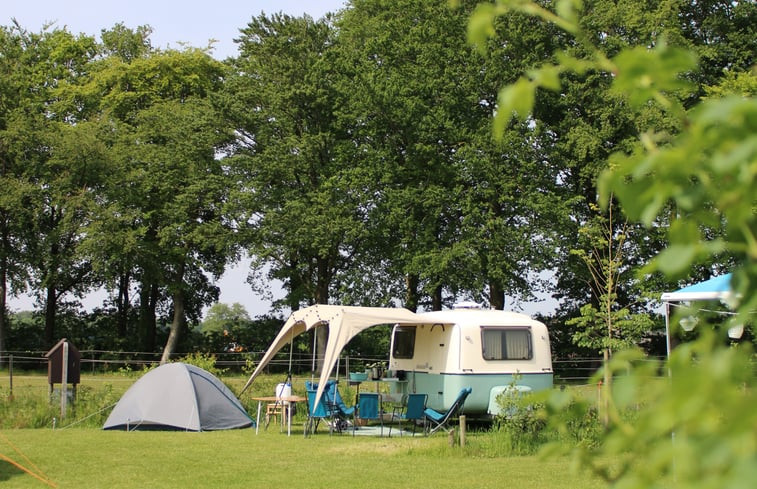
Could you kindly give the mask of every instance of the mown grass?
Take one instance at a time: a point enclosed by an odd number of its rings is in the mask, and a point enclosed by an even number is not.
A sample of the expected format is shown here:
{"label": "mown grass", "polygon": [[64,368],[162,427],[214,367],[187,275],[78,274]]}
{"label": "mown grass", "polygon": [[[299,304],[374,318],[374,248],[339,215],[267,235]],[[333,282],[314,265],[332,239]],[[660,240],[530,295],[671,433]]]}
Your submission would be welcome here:
{"label": "mown grass", "polygon": [[[176,432],[115,432],[92,429],[74,429],[62,430],[38,429],[34,430],[5,430],[1,433],[60,488],[260,488],[283,487],[316,488],[332,487],[387,488],[432,487],[437,489],[468,487],[484,488],[525,487],[538,489],[575,487],[588,488],[605,487],[597,479],[569,471],[569,461],[561,458],[543,460],[537,457],[480,457],[477,448],[479,434],[470,435],[467,447],[448,447],[446,436],[374,438],[321,434],[305,439],[299,431],[290,438],[274,429],[255,435],[254,430],[194,433]],[[0,479],[3,489],[41,487],[46,485],[5,462],[0,462]],[[2,441],[0,451],[23,464],[24,460]]]}
{"label": "mown grass", "polygon": [[[468,432],[466,447],[450,447],[446,435],[383,438],[353,437],[348,434],[331,436],[323,429],[315,436],[305,439],[302,434],[305,415],[302,409],[294,419],[292,436],[288,437],[273,426],[257,435],[254,429],[197,433],[173,432],[107,432],[99,429],[116,401],[140,375],[83,375],[76,406],[63,421],[57,420],[57,429],[52,429],[52,417],[59,417],[59,403],[49,403],[46,375],[19,375],[14,378],[14,400],[9,400],[8,377],[0,374],[0,418],[0,453],[27,467],[33,463],[59,487],[128,488],[215,488],[267,488],[281,486],[308,488],[337,487],[382,488],[403,487],[472,487],[587,488],[605,487],[603,483],[585,473],[572,473],[570,460],[563,458],[542,459],[537,456],[512,456],[501,434],[484,430]],[[0,460],[0,483],[3,489],[41,487],[46,485],[7,462]],[[254,418],[257,405],[252,396],[272,393],[281,376],[264,376],[240,399]],[[239,392],[246,378],[242,376],[221,377],[235,392]],[[304,379],[294,379],[294,391],[304,390]],[[354,393],[345,385],[342,393],[348,400]],[[18,428],[34,426],[39,429]]]}

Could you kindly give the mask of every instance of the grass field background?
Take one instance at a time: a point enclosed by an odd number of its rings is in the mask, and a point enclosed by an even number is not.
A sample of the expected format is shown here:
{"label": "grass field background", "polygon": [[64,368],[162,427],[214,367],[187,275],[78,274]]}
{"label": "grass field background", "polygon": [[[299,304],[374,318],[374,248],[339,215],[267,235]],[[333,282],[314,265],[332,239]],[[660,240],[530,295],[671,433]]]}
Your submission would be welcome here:
{"label": "grass field background", "polygon": [[[66,488],[259,488],[286,487],[309,488],[405,488],[409,487],[452,488],[466,487],[487,488],[515,487],[544,488],[605,488],[603,483],[587,474],[571,471],[571,460],[559,458],[499,456],[494,435],[486,430],[473,430],[468,433],[466,447],[450,446],[444,433],[428,437],[353,437],[348,434],[330,436],[323,426],[315,436],[303,438],[304,409],[294,418],[292,436],[288,437],[273,425],[256,435],[254,429],[213,432],[141,432],[103,431],[98,429],[111,406],[140,375],[83,375],[80,393],[88,393],[87,402],[103,404],[102,413],[81,423],[76,413],[71,413],[53,429],[48,417],[60,407],[47,401],[47,380],[45,375],[14,375],[14,400],[9,400],[9,381],[7,373],[0,373],[0,414],[25,419],[16,409],[39,409],[40,397],[46,412],[35,414],[43,419],[43,427],[36,429],[19,429],[0,423],[0,453],[26,467],[45,474],[57,487]],[[0,485],[3,489],[49,487],[8,462],[0,460]],[[250,398],[256,395],[270,395],[281,377],[269,376],[256,381],[253,390],[241,397],[251,416],[255,416],[257,403]],[[237,393],[246,378],[233,376],[222,378]],[[294,391],[298,392],[305,379],[294,379]],[[353,393],[345,384],[342,394],[348,399]]]}

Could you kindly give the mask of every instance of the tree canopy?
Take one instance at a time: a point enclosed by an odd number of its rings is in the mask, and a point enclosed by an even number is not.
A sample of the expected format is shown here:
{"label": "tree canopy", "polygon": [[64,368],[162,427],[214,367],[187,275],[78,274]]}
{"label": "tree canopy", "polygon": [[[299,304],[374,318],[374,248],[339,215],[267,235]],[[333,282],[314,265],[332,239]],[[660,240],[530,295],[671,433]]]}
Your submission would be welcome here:
{"label": "tree canopy", "polygon": [[[203,311],[218,300],[217,277],[244,252],[252,257],[250,294],[264,292],[274,279],[284,284],[284,293],[271,313],[317,303],[403,306],[412,309],[439,309],[464,298],[497,308],[517,308],[520,302],[545,293],[560,302],[558,310],[548,319],[556,338],[574,338],[596,351],[598,344],[582,335],[603,300],[585,259],[596,244],[590,229],[606,229],[609,243],[621,236],[623,263],[613,263],[615,312],[629,321],[625,337],[634,343],[662,322],[635,321],[650,310],[648,295],[677,286],[677,279],[653,272],[641,281],[637,272],[667,247],[663,268],[692,269],[696,278],[732,267],[750,249],[750,235],[733,222],[751,222],[749,215],[709,211],[693,226],[675,217],[703,212],[694,202],[709,202],[715,195],[670,194],[710,175],[681,173],[676,185],[664,188],[659,180],[630,171],[624,158],[642,158],[644,148],[657,147],[661,158],[691,120],[682,115],[705,99],[754,92],[754,6],[752,2],[609,2],[587,1],[573,22],[544,23],[518,9],[496,16],[507,2],[434,2],[354,0],[338,13],[321,19],[261,14],[240,23],[239,56],[220,63],[200,49],[162,50],[152,47],[150,26],[104,28],[98,39],[55,29],[33,34],[14,24],[0,32],[0,176],[5,190],[0,199],[0,350],[8,347],[8,295],[27,290],[36,295],[45,320],[45,343],[52,344],[63,332],[55,317],[77,309],[81,296],[103,287],[110,294],[100,313],[108,316],[108,346],[163,351],[167,359],[200,321]],[[658,79],[649,87],[615,69],[640,70],[650,62],[684,75]],[[690,140],[692,152],[707,156],[707,127]],[[732,110],[711,114],[711,124],[727,124],[743,105],[734,100]],[[734,184],[719,199],[747,199],[748,191]],[[539,12],[551,12],[552,1],[532,3]],[[621,207],[642,223],[618,218]],[[734,148],[744,133],[733,123]],[[599,194],[605,196],[606,211],[594,207]],[[553,2],[561,14],[570,1]],[[562,352],[579,347],[557,341]],[[667,55],[650,57],[649,46]],[[730,171],[724,155],[720,172]]]}

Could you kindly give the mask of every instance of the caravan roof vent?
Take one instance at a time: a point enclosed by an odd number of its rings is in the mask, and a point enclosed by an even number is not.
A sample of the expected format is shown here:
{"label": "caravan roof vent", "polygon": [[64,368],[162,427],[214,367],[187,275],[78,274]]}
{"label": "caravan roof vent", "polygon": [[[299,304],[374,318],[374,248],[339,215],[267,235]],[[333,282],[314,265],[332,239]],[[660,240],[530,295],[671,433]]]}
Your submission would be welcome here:
{"label": "caravan roof vent", "polygon": [[454,305],[454,309],[477,309],[475,310],[481,309],[481,305],[475,302],[469,301],[462,301],[464,302],[457,303]]}

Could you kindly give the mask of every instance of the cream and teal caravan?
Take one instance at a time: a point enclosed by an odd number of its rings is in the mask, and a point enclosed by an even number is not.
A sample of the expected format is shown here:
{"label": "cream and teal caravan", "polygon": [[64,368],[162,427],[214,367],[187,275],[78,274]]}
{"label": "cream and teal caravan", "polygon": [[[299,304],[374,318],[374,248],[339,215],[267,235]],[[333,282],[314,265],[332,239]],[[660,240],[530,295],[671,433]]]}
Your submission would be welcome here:
{"label": "cream and teal caravan", "polygon": [[423,324],[395,325],[392,333],[389,368],[398,379],[392,390],[404,394],[414,392],[428,393],[428,406],[438,410],[447,410],[463,387],[471,387],[472,391],[464,406],[465,414],[484,415],[498,413],[496,396],[513,384],[521,391],[536,391],[551,388],[553,384],[553,373],[549,337],[546,326],[524,314],[498,310],[485,310],[467,305],[451,310],[422,313],[416,315],[423,319]]}
{"label": "cream and teal caravan", "polygon": [[464,412],[475,416],[497,413],[496,396],[514,383],[519,390],[537,391],[552,387],[553,377],[548,331],[543,324],[519,313],[482,309],[468,305],[445,311],[414,313],[406,309],[331,305],[315,305],[292,312],[241,391],[245,391],[279,351],[287,345],[291,348],[294,337],[314,328],[328,327],[328,335],[315,399],[317,403],[345,345],[364,329],[379,325],[393,325],[388,378],[380,379],[390,384],[390,394],[385,398],[401,400],[405,393],[427,393],[427,406],[442,411],[449,408],[462,388],[471,386],[472,390],[464,405]]}

